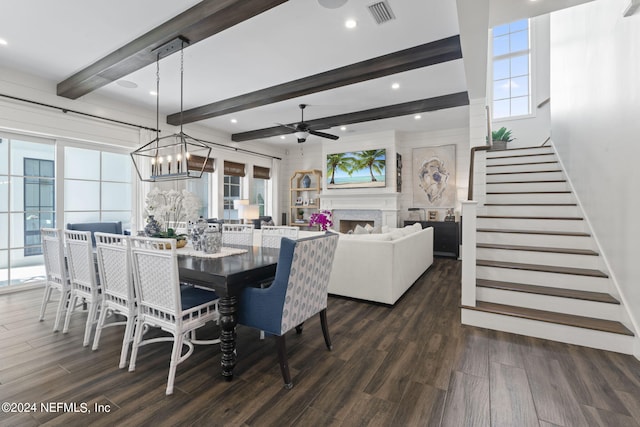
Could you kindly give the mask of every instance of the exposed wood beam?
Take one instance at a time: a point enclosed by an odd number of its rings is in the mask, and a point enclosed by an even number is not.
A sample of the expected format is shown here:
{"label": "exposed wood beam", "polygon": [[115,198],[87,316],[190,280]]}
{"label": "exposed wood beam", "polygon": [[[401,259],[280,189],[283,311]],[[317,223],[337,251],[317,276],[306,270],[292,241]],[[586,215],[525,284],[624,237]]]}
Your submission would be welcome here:
{"label": "exposed wood beam", "polygon": [[[443,109],[467,105],[470,105],[467,91],[398,104],[366,110],[312,120],[305,122],[314,130],[330,128],[334,126],[351,124],[383,119]],[[294,130],[279,126],[267,128],[240,133],[232,134],[232,141],[239,142],[294,133]],[[295,126],[297,121],[288,125]]]}
{"label": "exposed wood beam", "polygon": [[180,36],[187,38],[190,44],[196,43],[287,1],[288,0],[265,0],[257,1],[235,0],[203,0],[203,1],[106,56],[61,82],[57,86],[57,95],[75,99],[140,69],[156,61],[155,49]]}
{"label": "exposed wood beam", "polygon": [[[184,124],[232,113],[314,93],[365,81],[444,62],[462,58],[460,39],[458,35],[403,50],[285,83],[183,111],[182,116]],[[167,116],[167,123],[174,125],[180,125],[180,112]]]}

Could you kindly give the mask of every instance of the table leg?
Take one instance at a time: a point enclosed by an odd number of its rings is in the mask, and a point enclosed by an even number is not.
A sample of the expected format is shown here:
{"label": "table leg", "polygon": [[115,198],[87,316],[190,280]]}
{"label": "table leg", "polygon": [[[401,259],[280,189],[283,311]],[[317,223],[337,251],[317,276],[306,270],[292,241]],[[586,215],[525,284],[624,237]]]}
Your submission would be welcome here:
{"label": "table leg", "polygon": [[233,379],[233,370],[236,364],[236,341],[237,309],[237,298],[234,296],[228,296],[220,298],[219,305],[221,333],[220,339],[221,341],[221,349],[222,355],[221,359],[222,375],[225,380],[230,381]]}

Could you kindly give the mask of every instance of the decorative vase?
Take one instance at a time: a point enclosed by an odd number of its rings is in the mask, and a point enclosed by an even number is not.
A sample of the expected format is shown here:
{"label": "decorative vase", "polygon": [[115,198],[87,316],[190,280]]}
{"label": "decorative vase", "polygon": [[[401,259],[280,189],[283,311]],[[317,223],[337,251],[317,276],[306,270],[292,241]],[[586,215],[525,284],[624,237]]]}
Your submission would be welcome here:
{"label": "decorative vase", "polygon": [[309,188],[311,183],[311,180],[309,176],[308,175],[304,175],[303,179],[302,177],[302,182],[303,188]]}
{"label": "decorative vase", "polygon": [[159,222],[154,218],[154,215],[150,215],[147,219],[147,225],[146,225],[144,230],[147,237],[151,237],[161,232],[161,226]]}

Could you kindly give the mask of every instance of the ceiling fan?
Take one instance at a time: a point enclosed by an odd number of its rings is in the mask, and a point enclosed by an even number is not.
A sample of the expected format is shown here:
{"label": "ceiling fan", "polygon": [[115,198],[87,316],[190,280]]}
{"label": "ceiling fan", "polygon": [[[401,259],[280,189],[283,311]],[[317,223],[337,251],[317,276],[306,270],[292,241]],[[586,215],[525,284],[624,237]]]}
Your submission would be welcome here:
{"label": "ceiling fan", "polygon": [[304,121],[304,110],[307,104],[299,104],[299,108],[301,109],[301,121],[295,126],[291,125],[283,124],[278,123],[279,125],[295,131],[294,134],[296,137],[298,143],[302,143],[306,141],[307,138],[310,134],[324,138],[335,140],[339,139],[338,136],[314,130],[306,123]]}

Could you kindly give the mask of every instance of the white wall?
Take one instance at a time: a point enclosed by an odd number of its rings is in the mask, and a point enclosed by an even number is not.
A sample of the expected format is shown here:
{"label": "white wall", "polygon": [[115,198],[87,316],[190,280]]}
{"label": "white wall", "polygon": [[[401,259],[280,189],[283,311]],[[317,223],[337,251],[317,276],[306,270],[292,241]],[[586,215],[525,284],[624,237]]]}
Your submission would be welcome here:
{"label": "white wall", "polygon": [[[629,0],[599,0],[584,5],[553,14],[551,20],[551,96],[552,138],[607,259],[637,326],[640,318],[640,250],[637,241],[640,235],[638,184],[640,180],[640,55],[640,13],[623,19],[622,13]],[[640,355],[640,347],[635,354]]]}

